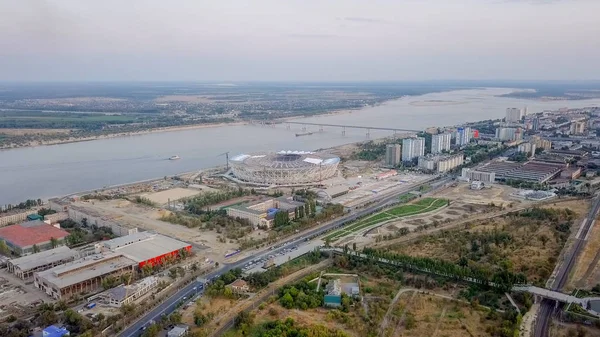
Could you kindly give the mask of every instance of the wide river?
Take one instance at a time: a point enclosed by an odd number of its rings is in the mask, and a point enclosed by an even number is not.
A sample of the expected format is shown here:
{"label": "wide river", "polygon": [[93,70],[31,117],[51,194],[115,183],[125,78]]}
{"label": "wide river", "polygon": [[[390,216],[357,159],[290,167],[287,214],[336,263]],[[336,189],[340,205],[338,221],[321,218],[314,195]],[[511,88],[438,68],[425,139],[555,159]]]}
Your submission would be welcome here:
{"label": "wide river", "polygon": [[[27,199],[46,198],[109,186],[159,177],[225,164],[225,157],[218,155],[229,151],[231,155],[254,151],[289,150],[313,150],[366,140],[365,130],[347,130],[345,137],[338,128],[325,128],[324,132],[296,138],[300,125],[288,130],[282,124],[274,128],[251,125],[238,125],[156,133],[75,143],[0,151],[0,205],[18,202]],[[374,107],[369,107],[350,113],[298,119],[300,121],[335,124],[422,129],[432,126],[456,125],[461,123],[504,117],[506,107],[528,107],[530,113],[565,107],[574,108],[590,106],[600,106],[600,100],[545,102],[495,97],[499,94],[510,92],[509,89],[489,89],[464,90],[407,97]],[[392,132],[371,132],[371,138],[390,136]],[[171,155],[179,155],[182,159],[174,161],[167,160]],[[308,131],[317,131],[319,127],[311,127]]]}

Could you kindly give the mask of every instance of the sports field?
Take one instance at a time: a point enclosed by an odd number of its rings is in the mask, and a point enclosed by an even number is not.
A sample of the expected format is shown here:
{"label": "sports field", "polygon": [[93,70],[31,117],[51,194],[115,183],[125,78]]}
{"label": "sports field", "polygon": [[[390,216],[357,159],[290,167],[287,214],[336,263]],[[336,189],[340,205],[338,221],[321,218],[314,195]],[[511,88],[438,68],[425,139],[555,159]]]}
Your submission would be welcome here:
{"label": "sports field", "polygon": [[333,241],[345,236],[355,233],[368,228],[374,227],[382,223],[390,220],[397,219],[408,216],[420,214],[433,211],[448,205],[448,200],[444,199],[430,198],[424,198],[412,203],[398,206],[370,216],[345,227],[326,236],[324,239],[327,240]]}

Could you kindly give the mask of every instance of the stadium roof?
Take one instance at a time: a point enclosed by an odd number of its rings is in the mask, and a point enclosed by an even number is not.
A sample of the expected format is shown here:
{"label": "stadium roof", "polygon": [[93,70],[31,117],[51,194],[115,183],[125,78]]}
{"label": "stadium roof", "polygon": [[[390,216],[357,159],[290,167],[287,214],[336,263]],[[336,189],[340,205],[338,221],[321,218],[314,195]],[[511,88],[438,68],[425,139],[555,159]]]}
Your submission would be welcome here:
{"label": "stadium roof", "polygon": [[26,247],[50,241],[52,238],[61,239],[69,235],[69,233],[61,229],[45,223],[39,220],[33,220],[35,221],[30,221],[20,224],[8,226],[0,228],[0,238],[10,242],[14,245],[21,247]]}

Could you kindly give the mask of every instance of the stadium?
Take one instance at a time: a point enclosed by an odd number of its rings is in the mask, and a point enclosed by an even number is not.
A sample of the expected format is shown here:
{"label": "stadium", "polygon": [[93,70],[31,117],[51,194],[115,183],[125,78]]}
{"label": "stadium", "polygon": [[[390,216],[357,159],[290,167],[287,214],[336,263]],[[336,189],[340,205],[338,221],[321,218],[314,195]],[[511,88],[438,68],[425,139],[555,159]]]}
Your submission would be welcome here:
{"label": "stadium", "polygon": [[340,161],[338,157],[302,151],[281,151],[276,153],[270,153],[240,154],[230,159],[230,164],[233,176],[237,179],[244,182],[252,184],[271,186],[275,185],[280,186],[306,185],[319,183],[321,181],[330,178],[336,174],[338,165]]}

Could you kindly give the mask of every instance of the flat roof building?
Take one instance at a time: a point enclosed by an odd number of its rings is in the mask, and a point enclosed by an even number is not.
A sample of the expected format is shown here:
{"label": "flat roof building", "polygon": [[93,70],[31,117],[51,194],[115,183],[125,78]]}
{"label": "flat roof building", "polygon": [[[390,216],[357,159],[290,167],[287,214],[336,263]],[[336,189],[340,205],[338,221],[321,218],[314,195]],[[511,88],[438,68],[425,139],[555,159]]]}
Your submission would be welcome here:
{"label": "flat roof building", "polygon": [[155,288],[158,284],[158,278],[154,276],[150,276],[130,285],[121,285],[94,296],[99,299],[101,302],[114,307],[120,307],[125,304],[129,304]]}
{"label": "flat roof building", "polygon": [[90,256],[62,265],[40,272],[34,273],[34,285],[50,296],[56,299],[63,299],[67,300],[76,295],[86,294],[90,294],[102,289],[102,281],[109,276],[118,277],[124,274],[133,273],[138,263],[121,253],[111,253],[98,254]]}
{"label": "flat roof building", "polygon": [[69,234],[69,233],[57,227],[45,223],[39,220],[34,220],[15,225],[8,226],[0,228],[0,237],[15,254],[22,256],[32,254],[36,249],[42,251],[54,248],[53,241],[55,238],[54,245],[64,245],[64,240]]}
{"label": "flat roof building", "polygon": [[294,220],[295,214],[295,209],[305,204],[303,203],[295,201],[290,197],[280,197],[278,198],[273,198],[267,199],[258,203],[242,205],[237,205],[226,208],[227,215],[231,217],[237,217],[248,220],[252,225],[256,227],[260,226],[271,227],[273,222],[273,217],[268,214],[275,214],[269,211],[275,210],[288,212],[289,218]]}
{"label": "flat roof building", "polygon": [[9,260],[7,264],[8,271],[14,274],[21,279],[26,280],[32,277],[34,273],[50,269],[59,265],[67,263],[72,261],[79,257],[79,253],[65,246],[61,246],[56,248],[18,258]]}
{"label": "flat roof building", "polygon": [[181,250],[191,251],[191,244],[171,238],[167,236],[151,232],[139,232],[133,234],[117,238],[103,242],[103,246],[107,249],[113,252],[122,254],[132,260],[136,261],[140,269],[146,264],[155,265],[163,263],[167,256],[177,257]]}

